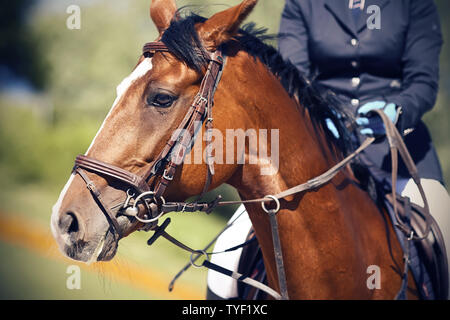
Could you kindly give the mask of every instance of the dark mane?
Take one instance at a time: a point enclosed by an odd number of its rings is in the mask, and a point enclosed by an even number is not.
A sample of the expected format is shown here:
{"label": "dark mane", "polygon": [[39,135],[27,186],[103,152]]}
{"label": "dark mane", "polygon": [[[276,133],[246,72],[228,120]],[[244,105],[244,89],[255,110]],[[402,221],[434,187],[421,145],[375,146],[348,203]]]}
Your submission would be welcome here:
{"label": "dark mane", "polygon": [[[257,28],[253,22],[243,27],[235,38],[248,54],[264,63],[272,73],[276,75],[290,96],[297,96],[301,105],[309,111],[314,123],[326,128],[326,119],[331,119],[339,132],[340,138],[336,140],[329,130],[325,129],[330,141],[333,141],[346,154],[353,149],[350,133],[345,124],[353,122],[353,116],[345,110],[335,94],[318,86],[315,82],[300,73],[292,63],[284,60],[279,52],[272,46],[266,43],[267,40],[276,40],[277,36],[267,35],[267,29]],[[170,26],[164,33],[161,40],[177,58],[185,63],[194,70],[200,71],[209,63],[202,56],[198,54],[198,50],[204,50],[195,28],[195,24],[205,22],[206,18],[191,13],[185,17],[172,22]],[[226,45],[224,51],[226,55]]]}

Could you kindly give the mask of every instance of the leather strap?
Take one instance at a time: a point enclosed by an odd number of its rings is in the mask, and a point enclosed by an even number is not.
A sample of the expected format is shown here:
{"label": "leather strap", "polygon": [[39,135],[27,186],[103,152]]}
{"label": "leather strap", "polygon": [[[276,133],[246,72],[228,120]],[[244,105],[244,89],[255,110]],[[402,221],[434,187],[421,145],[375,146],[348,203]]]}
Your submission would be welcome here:
{"label": "leather strap", "polygon": [[207,268],[215,271],[230,277],[238,281],[245,283],[265,292],[277,300],[283,300],[283,297],[277,292],[268,286],[262,283],[251,278],[245,276],[237,272],[224,268],[205,259],[202,265]]}
{"label": "leather strap", "polygon": [[[298,185],[272,196],[279,200],[288,196],[319,188],[329,182],[334,177],[348,164],[363,151],[372,144],[376,140],[373,138],[367,138],[360,147],[340,162],[322,174],[302,184]],[[180,209],[189,207],[194,204],[197,211],[213,210],[216,207],[221,206],[241,204],[245,204],[269,202],[274,200],[270,198],[264,197],[260,198],[247,200],[229,201],[217,201],[217,199],[209,203],[196,203],[174,202],[169,202],[163,205],[162,208],[165,212],[176,211],[187,211]]]}
{"label": "leather strap", "polygon": [[133,187],[137,190],[141,192],[149,191],[149,187],[144,179],[132,173],[121,168],[101,161],[84,155],[78,155],[75,160],[75,167],[82,168],[93,172],[99,174],[121,181]]}
{"label": "leather strap", "polygon": [[73,170],[86,182],[86,186],[93,196],[95,200],[99,203],[103,213],[105,213],[106,217],[110,223],[112,225],[116,235],[120,238],[122,238],[122,233],[119,225],[114,214],[112,213],[110,209],[103,200],[101,193],[97,188],[94,183],[90,180],[85,171],[79,167],[77,167]]}
{"label": "leather strap", "polygon": [[333,178],[349,163],[357,156],[374,142],[376,140],[373,138],[367,138],[361,145],[360,147],[344,159],[321,175],[308,181],[304,183],[274,195],[277,199],[281,199],[286,197],[292,195],[306,191],[316,189],[326,184]]}
{"label": "leather strap", "polygon": [[[174,178],[177,166],[182,162],[189,148],[193,145],[195,133],[200,129],[199,124],[201,124],[206,120],[207,133],[210,133],[212,119],[211,112],[213,101],[213,96],[219,82],[224,61],[221,50],[219,49],[211,55],[204,56],[204,50],[199,49],[202,55],[210,61],[207,70],[200,86],[199,92],[196,96],[188,112],[179,126],[177,130],[178,134],[174,136],[168,141],[150,170],[143,177],[147,182],[152,176],[160,175],[159,181],[156,184],[154,189],[157,197],[162,196],[170,183]],[[167,47],[161,42],[152,42],[147,44],[143,47],[144,52],[154,53],[158,51],[168,51]],[[214,174],[214,170],[210,162],[208,165],[208,174]],[[210,180],[209,176],[206,181],[204,189],[208,189]],[[182,130],[185,130],[186,134],[182,135]],[[211,149],[207,146],[207,150]]]}
{"label": "leather strap", "polygon": [[[213,103],[213,97],[214,91],[220,79],[220,75],[223,65],[223,58],[221,53],[218,49],[211,57],[211,60],[205,75],[202,81],[199,92],[194,100],[192,106],[194,111],[186,126],[182,128],[186,130],[187,134],[181,136],[179,140],[173,145],[171,156],[165,169],[165,173],[156,186],[155,192],[158,197],[163,194],[170,182],[174,177],[177,166],[181,164],[189,148],[193,145],[195,133],[200,129],[200,125],[206,120],[206,130],[208,135],[211,130],[212,122],[211,111]],[[208,175],[214,175],[213,162],[209,161],[207,156]],[[210,148],[210,138],[207,144],[207,154],[208,156]],[[210,178],[206,179],[206,190],[209,186]]]}
{"label": "leather strap", "polygon": [[289,300],[287,288],[287,281],[286,277],[282,252],[281,242],[280,242],[278,226],[276,215],[276,212],[272,210],[269,210],[269,216],[274,250],[274,254],[277,271],[278,281],[280,288],[281,300]]}
{"label": "leather strap", "polygon": [[[374,111],[382,120],[386,130],[386,134],[391,152],[392,174],[391,173],[392,187],[392,199],[396,199],[396,187],[398,172],[398,153],[401,156],[408,170],[408,171],[418,188],[424,204],[424,211],[426,226],[423,236],[414,235],[412,240],[422,240],[428,237],[428,235],[431,229],[432,219],[427,199],[422,185],[420,179],[417,168],[400,134],[395,126],[388,117],[382,110],[375,109]],[[397,202],[393,200],[394,213],[396,217],[396,224],[408,237],[411,232],[411,227],[404,223],[399,216],[398,211]]]}

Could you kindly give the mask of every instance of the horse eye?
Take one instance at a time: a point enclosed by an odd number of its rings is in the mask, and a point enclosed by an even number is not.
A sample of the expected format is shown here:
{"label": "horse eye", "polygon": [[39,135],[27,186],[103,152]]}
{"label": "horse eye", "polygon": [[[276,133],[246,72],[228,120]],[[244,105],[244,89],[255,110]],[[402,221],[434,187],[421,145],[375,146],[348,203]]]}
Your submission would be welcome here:
{"label": "horse eye", "polygon": [[167,94],[160,93],[149,97],[147,103],[148,101],[148,105],[162,108],[166,108],[171,106],[172,104],[176,99],[175,97]]}

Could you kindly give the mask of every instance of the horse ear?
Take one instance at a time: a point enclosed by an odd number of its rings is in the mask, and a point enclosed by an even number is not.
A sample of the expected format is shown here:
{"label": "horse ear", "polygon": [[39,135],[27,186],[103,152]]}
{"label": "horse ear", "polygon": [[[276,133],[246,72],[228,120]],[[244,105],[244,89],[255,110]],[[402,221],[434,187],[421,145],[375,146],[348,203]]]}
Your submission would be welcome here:
{"label": "horse ear", "polygon": [[176,14],[177,10],[175,0],[152,0],[150,8],[150,16],[155,25],[159,31],[160,35],[169,27],[172,20]]}
{"label": "horse ear", "polygon": [[211,51],[216,50],[221,44],[230,40],[238,31],[241,24],[251,12],[259,0],[244,0],[242,3],[226,10],[218,13],[209,18],[199,29],[199,35],[203,40],[206,48]]}

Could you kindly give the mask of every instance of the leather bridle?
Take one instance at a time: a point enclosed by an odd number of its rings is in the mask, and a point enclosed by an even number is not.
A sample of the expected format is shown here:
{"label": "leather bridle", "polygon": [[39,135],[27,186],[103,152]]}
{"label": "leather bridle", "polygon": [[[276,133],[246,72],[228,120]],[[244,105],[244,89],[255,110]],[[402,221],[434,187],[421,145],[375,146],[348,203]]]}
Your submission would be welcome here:
{"label": "leather bridle", "polygon": [[[132,216],[146,225],[146,230],[150,230],[157,226],[157,222],[164,212],[160,208],[161,204],[165,204],[164,193],[170,183],[175,177],[177,166],[181,164],[188,150],[193,145],[196,133],[205,122],[207,141],[207,161],[208,169],[203,194],[208,190],[211,178],[214,173],[213,162],[208,160],[211,158],[210,135],[212,128],[212,110],[214,93],[220,80],[224,59],[220,48],[210,55],[205,50],[197,49],[198,53],[209,62],[206,72],[201,83],[200,88],[184,118],[172,136],[167,142],[149,170],[140,176],[116,166],[104,162],[85,155],[77,155],[73,172],[79,175],[83,179],[91,193],[102,209],[117,235],[122,238],[122,232],[116,216],[108,205],[103,200],[101,192],[89,178],[86,171],[122,182],[128,186],[127,195],[127,200],[123,207],[125,215]],[[167,47],[162,41],[146,43],[143,49],[143,56],[147,58],[158,52],[169,52]],[[140,200],[146,209],[145,213],[139,209],[138,203]],[[130,200],[132,194],[136,194],[135,190],[138,195],[132,204]],[[151,186],[148,182],[153,178]]]}

